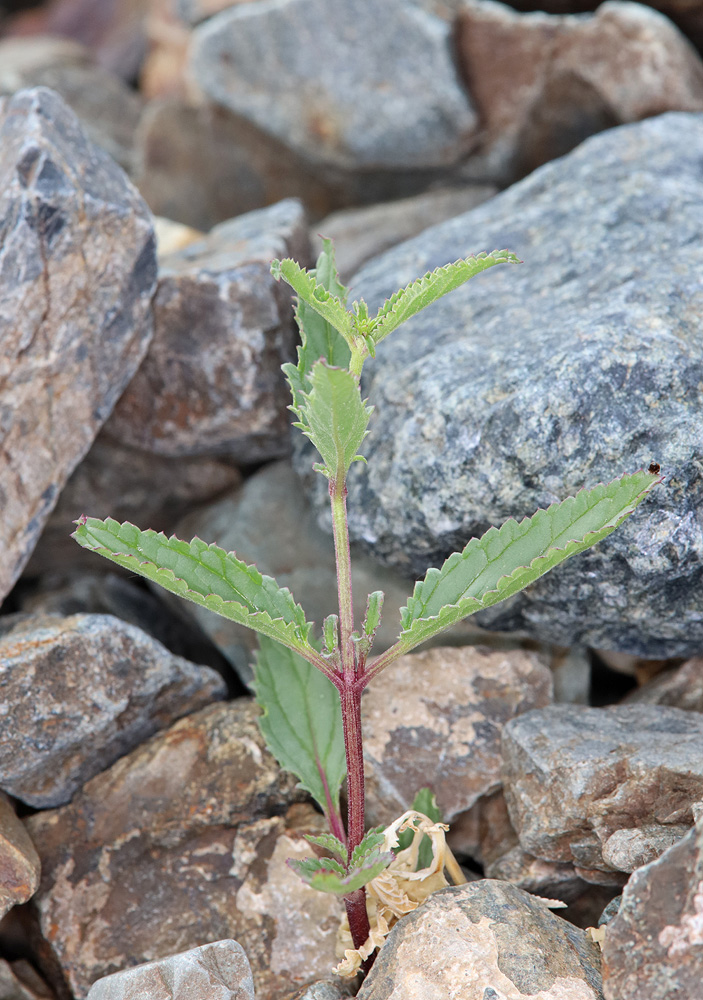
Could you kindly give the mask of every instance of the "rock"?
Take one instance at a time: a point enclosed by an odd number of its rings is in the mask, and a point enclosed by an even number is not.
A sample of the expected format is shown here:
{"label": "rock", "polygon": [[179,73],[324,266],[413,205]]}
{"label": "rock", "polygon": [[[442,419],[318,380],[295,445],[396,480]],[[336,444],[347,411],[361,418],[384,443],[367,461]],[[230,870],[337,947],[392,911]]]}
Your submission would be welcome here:
{"label": "rock", "polygon": [[500,741],[502,728],[513,716],[551,702],[552,688],[550,670],[536,654],[522,651],[504,652],[478,646],[458,648],[440,647],[399,658],[371,682],[362,704],[368,823],[387,825],[411,806],[416,793],[428,786],[436,796],[443,819],[449,822],[500,786]]}
{"label": "rock", "polygon": [[[369,466],[356,462],[348,476],[350,533],[390,567],[420,576],[474,536],[512,516],[519,518],[583,488],[659,461],[667,480],[634,516],[595,549],[574,558],[532,584],[528,592],[475,616],[483,627],[522,632],[566,647],[579,644],[654,657],[697,655],[703,642],[703,589],[694,585],[703,564],[703,538],[697,514],[703,501],[703,476],[695,447],[702,419],[697,388],[703,374],[703,288],[700,282],[703,254],[697,235],[703,225],[703,115],[672,114],[605,132],[469,213],[431,229],[368,263],[354,279],[354,289],[375,311],[389,294],[425,271],[467,252],[509,246],[527,262],[521,266],[496,268],[466,284],[385,340],[365,372],[362,389],[376,407],[363,448]],[[324,483],[315,485],[317,510],[325,512]]]}
{"label": "rock", "polygon": [[[0,792],[0,918],[14,906],[30,899],[39,886],[40,861],[35,848],[22,822],[18,819],[8,798]],[[2,970],[0,970],[0,982],[2,978]]]}
{"label": "rock", "polygon": [[499,789],[479,798],[471,808],[460,814],[452,821],[450,830],[447,834],[447,842],[455,855],[472,858],[476,862],[485,867],[517,846],[518,842],[517,836],[511,824],[501,786]]}
{"label": "rock", "polygon": [[489,0],[468,0],[458,15],[458,49],[460,62],[485,129],[480,153],[502,181],[525,175],[538,166],[570,151],[585,138],[606,128],[670,111],[703,111],[703,64],[690,43],[666,17],[640,4],[609,0],[592,15],[519,14],[508,6]]}
{"label": "rock", "polygon": [[298,201],[288,200],[217,226],[206,238],[160,260],[158,287],[154,301],[154,337],[145,361],[120,400],[106,426],[106,432],[114,441],[168,457],[222,455],[241,463],[254,463],[281,456],[288,451],[290,431],[289,394],[279,367],[295,357],[290,290],[277,284],[269,272],[272,257],[294,256],[307,263],[307,234],[302,207]]}
{"label": "rock", "polygon": [[65,804],[82,784],[161,728],[225,695],[225,685],[215,672],[176,657],[136,628],[108,615],[76,615],[71,617],[19,615],[2,617],[0,629],[0,675],[3,685],[2,713],[14,723],[0,732],[0,787],[25,803],[40,809]]}
{"label": "rock", "polygon": [[190,69],[196,83],[208,96],[277,138],[311,163],[367,171],[406,171],[453,166],[464,154],[476,128],[477,118],[458,80],[451,53],[449,28],[442,21],[400,0],[388,0],[381,6],[369,0],[286,0],[272,4],[240,4],[217,15],[194,30]]}
{"label": "rock", "polygon": [[133,170],[134,134],[142,110],[142,102],[138,95],[118,77],[94,64],[89,50],[65,39],[40,37],[34,38],[8,38],[0,41],[0,94],[11,94],[20,89],[39,86],[47,87],[58,93],[78,117],[89,138],[129,172]]}
{"label": "rock", "polygon": [[656,676],[650,681],[627,696],[625,700],[628,704],[639,703],[666,705],[690,711],[703,712],[703,658],[697,657],[689,660],[674,671],[667,671]]}
{"label": "rock", "polygon": [[49,988],[26,960],[18,960],[10,963],[4,959],[0,959],[0,996],[5,1000],[54,1000],[54,996]]}
{"label": "rock", "polygon": [[427,997],[455,997],[459,1000],[519,1000],[524,997],[536,1000],[602,1000],[600,985],[600,959],[598,949],[585,935],[524,892],[504,882],[483,880],[433,893],[422,905],[399,921],[392,930],[371,971],[357,995],[359,1000],[416,1000]]}
{"label": "rock", "polygon": [[577,875],[572,864],[546,861],[534,857],[516,846],[491,863],[485,865],[485,873],[488,878],[506,881],[532,894],[549,899],[559,900],[569,903],[575,900],[588,888],[588,884]]}
{"label": "rock", "polygon": [[361,182],[351,183],[349,173],[330,179],[321,178],[320,172],[290,150],[282,143],[226,109],[209,103],[195,106],[175,97],[150,102],[145,109],[136,134],[136,178],[139,188],[153,212],[205,231],[223,221],[288,197],[299,197],[314,216],[319,217],[360,197]]}
{"label": "rock", "polygon": [[188,89],[186,74],[187,58],[191,37],[189,27],[179,15],[174,0],[151,0],[146,24],[147,50],[140,68],[139,79],[139,90],[147,101],[165,97],[186,97]]}
{"label": "rock", "polygon": [[691,826],[687,824],[675,824],[669,827],[663,827],[656,825],[646,825],[637,829],[620,829],[611,834],[603,844],[602,852],[604,861],[613,868],[625,872],[633,872],[640,867],[660,857],[666,850],[685,836]]}
{"label": "rock", "polygon": [[117,165],[89,141],[75,117],[57,95],[40,87],[0,101],[0,244],[0,338],[3,343],[1,433],[3,444],[0,465],[3,565],[0,575],[0,599],[8,592],[22,570],[68,476],[87,450],[144,356],[152,331],[150,304],[156,278],[153,230],[146,206]]}
{"label": "rock", "polygon": [[624,890],[618,914],[606,925],[603,955],[604,995],[609,1000],[667,1000],[674,997],[693,998],[699,995],[703,975],[703,821],[700,817],[695,828],[656,860],[640,868],[633,874]]}
{"label": "rock", "polygon": [[188,951],[116,973],[99,980],[92,985],[88,994],[89,1000],[124,1000],[128,998],[147,997],[151,1000],[254,1000],[254,989],[250,966],[246,954],[237,941],[225,940],[199,946]]}
{"label": "rock", "polygon": [[112,517],[121,522],[127,520],[140,526],[170,533],[179,519],[192,509],[215,499],[241,482],[241,474],[228,458],[186,456],[177,458],[158,455],[127,446],[103,433],[97,437],[85,458],[79,463],[63,489],[24,571],[25,576],[36,576],[48,573],[65,574],[78,568],[100,571],[95,556],[78,546],[71,537],[76,519],[82,514],[99,517]]}
{"label": "rock", "polygon": [[[327,615],[338,610],[333,541],[316,524],[301,487],[289,463],[279,462],[268,466],[246,480],[241,489],[187,516],[175,528],[176,537],[189,539],[196,535],[236,553],[244,561],[255,564],[262,573],[272,575],[280,585],[288,588],[305,607],[307,618],[320,626]],[[411,591],[402,578],[376,565],[367,555],[353,560],[352,569],[355,614],[360,622],[366,609],[367,595],[377,589],[385,591],[383,619],[376,636],[374,654],[393,644],[399,631],[399,610]],[[249,630],[190,603],[187,609],[235,667],[246,684],[251,680],[250,658],[257,647],[256,636]]]}
{"label": "rock", "polygon": [[18,597],[17,610],[25,614],[70,616],[78,614],[111,615],[138,628],[156,640],[177,656],[197,664],[214,667],[228,683],[228,688],[233,688],[232,672],[228,663],[190,617],[177,613],[161,598],[165,592],[159,588],[149,589],[143,580],[109,571],[115,565],[102,560],[93,563],[93,568],[103,572],[45,576],[36,581],[34,587],[26,586]]}
{"label": "rock", "polygon": [[323,977],[334,963],[334,946],[342,905],[334,898],[305,886],[285,863],[285,858],[311,856],[302,831],[322,832],[324,820],[308,806],[291,809],[287,817],[276,815],[300,797],[293,777],[283,773],[265,748],[256,723],[257,709],[249,699],[207,707],[152,738],[87,784],[68,807],[32,816],[27,822],[42,860],[43,874],[37,904],[43,933],[52,946],[75,997],[84,998],[92,982],[107,974],[198,946],[205,941],[235,938],[250,959],[257,1000],[277,1000],[282,992]]}
{"label": "rock", "polygon": [[284,1000],[345,1000],[345,998],[353,994],[349,987],[340,981],[325,980],[319,981],[288,995]]}
{"label": "rock", "polygon": [[411,197],[360,208],[352,208],[333,213],[314,225],[311,230],[312,241],[317,233],[334,240],[337,269],[343,282],[349,280],[358,268],[369,259],[431,226],[467,211],[494,196],[498,192],[494,186],[476,184],[463,187],[438,189]]}
{"label": "rock", "polygon": [[157,245],[157,253],[161,258],[172,252],[184,249],[187,246],[204,238],[204,232],[160,216],[154,219],[154,226]]}
{"label": "rock", "polygon": [[[692,804],[703,799],[703,717],[663,706],[633,705],[600,709],[556,704],[512,719],[503,729],[503,785],[510,816],[524,851],[544,860],[574,863],[577,872],[586,880],[610,885],[613,871],[628,871],[638,850],[645,854],[667,846],[667,838],[693,823]],[[611,851],[606,847],[617,832]]]}

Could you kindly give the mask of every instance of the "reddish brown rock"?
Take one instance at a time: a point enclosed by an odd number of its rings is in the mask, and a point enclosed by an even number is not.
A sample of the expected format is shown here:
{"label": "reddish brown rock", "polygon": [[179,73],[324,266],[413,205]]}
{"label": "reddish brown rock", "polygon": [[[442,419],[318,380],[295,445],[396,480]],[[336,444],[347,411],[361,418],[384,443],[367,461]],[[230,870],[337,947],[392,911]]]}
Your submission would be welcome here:
{"label": "reddish brown rock", "polygon": [[485,128],[482,155],[506,179],[526,174],[539,165],[568,152],[588,136],[615,125],[635,121],[670,110],[703,111],[703,64],[688,41],[667,18],[640,4],[610,0],[600,6],[594,15],[582,17],[516,13],[511,7],[482,0],[469,0],[458,16],[458,45],[463,71]]}
{"label": "reddish brown rock", "polygon": [[282,773],[264,747],[256,722],[257,708],[247,699],[210,707],[175,724],[90,781],[68,806],[31,817],[27,823],[42,860],[43,872],[37,903],[44,935],[51,944],[76,998],[84,998],[92,982],[113,972],[187,950],[207,941],[233,938],[243,946],[251,965],[258,1000],[275,1000],[287,990],[322,977],[334,962],[334,945],[341,903],[304,885],[285,863],[286,857],[310,857],[310,846],[303,838],[301,829],[321,831],[323,819],[308,806],[291,810],[286,818],[278,814],[300,796],[292,777]]}
{"label": "reddish brown rock", "polygon": [[141,361],[152,333],[150,302],[157,278],[152,224],[146,206],[117,165],[89,141],[72,111],[53,92],[39,88],[0,101],[0,340],[2,344],[0,434],[2,440],[0,505],[3,511],[0,541],[4,555],[0,577],[0,597],[5,595],[19,575],[66,480],[85,453]]}
{"label": "reddish brown rock", "polygon": [[177,657],[137,628],[109,615],[77,615],[70,617],[14,614],[0,619],[0,682],[2,686],[2,715],[13,722],[0,728],[0,788],[38,809],[67,803],[78,787],[135,746],[176,719],[225,696],[225,684],[215,672]]}
{"label": "reddish brown rock", "polygon": [[552,694],[551,672],[537,654],[521,650],[503,651],[480,646],[442,647],[403,657],[393,663],[371,683],[362,704],[367,782],[367,806],[370,824],[389,823],[409,807],[419,789],[430,787],[447,822],[471,807],[481,796],[497,790],[500,784],[500,741],[502,727],[517,715],[550,702]]}
{"label": "reddish brown rock", "polygon": [[112,414],[105,431],[115,441],[164,456],[224,455],[239,463],[255,463],[287,453],[290,433],[289,393],[279,367],[293,358],[295,338],[290,293],[270,276],[270,259],[291,256],[308,263],[307,229],[301,204],[291,199],[217,226],[206,238],[160,260],[159,283],[153,306],[155,330],[149,353]]}
{"label": "reddish brown rock", "polygon": [[[664,706],[634,705],[600,709],[581,706],[555,705],[516,718],[504,728],[502,742],[504,791],[511,818],[523,850],[544,860],[573,863],[576,871],[584,880],[616,886],[623,870],[631,870],[638,850],[644,862],[658,843],[664,851],[672,826],[676,831],[693,823],[692,803],[703,799],[703,716]],[[635,831],[627,843],[622,839],[624,830]]]}
{"label": "reddish brown rock", "polygon": [[624,890],[618,914],[606,925],[603,956],[603,989],[606,1000],[692,1000],[700,995],[703,982],[703,816],[691,831],[657,860],[639,869],[633,874]]}
{"label": "reddish brown rock", "polygon": [[640,703],[666,705],[689,711],[703,712],[703,658],[697,657],[687,661],[676,670],[659,673],[653,679],[626,697],[626,703]]}
{"label": "reddish brown rock", "polygon": [[14,905],[25,902],[32,897],[39,885],[40,863],[36,850],[22,822],[18,819],[8,798],[0,792],[0,917],[4,916]]}

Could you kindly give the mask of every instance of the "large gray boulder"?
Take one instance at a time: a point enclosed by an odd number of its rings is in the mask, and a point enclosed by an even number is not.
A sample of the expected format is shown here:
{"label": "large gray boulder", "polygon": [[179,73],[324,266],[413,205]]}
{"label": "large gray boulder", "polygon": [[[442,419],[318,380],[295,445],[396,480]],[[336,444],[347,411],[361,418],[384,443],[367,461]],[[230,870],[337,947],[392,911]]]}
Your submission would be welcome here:
{"label": "large gray boulder", "polygon": [[[476,620],[494,629],[523,629],[542,640],[615,649],[650,657],[691,655],[703,642],[702,407],[703,353],[703,114],[673,113],[598,135],[479,208],[431,229],[367,264],[352,283],[374,311],[394,290],[427,270],[472,252],[509,246],[526,263],[496,268],[472,281],[411,321],[380,346],[376,360],[368,363],[363,388],[376,408],[363,449],[369,464],[355,463],[349,478],[351,533],[387,565],[420,575],[479,533],[511,516],[519,518],[590,485],[659,461],[666,480],[627,523],[594,550],[569,561],[509,602],[486,611]],[[320,488],[320,510],[328,503]]]}

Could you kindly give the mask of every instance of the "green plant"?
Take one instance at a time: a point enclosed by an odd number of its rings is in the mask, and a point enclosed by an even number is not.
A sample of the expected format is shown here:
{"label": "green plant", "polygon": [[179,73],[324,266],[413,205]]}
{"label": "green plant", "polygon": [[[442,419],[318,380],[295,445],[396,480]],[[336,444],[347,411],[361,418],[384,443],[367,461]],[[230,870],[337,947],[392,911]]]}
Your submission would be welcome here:
{"label": "green plant", "polygon": [[[517,593],[557,564],[608,536],[635,508],[659,480],[657,465],[582,492],[520,521],[510,520],[469,543],[419,580],[401,613],[398,640],[378,657],[369,657],[381,617],[383,593],[369,594],[366,616],[357,631],[353,617],[349,537],[346,508],[346,476],[362,445],[372,411],[361,395],[360,378],[365,360],[374,357],[377,346],[403,322],[477,273],[499,264],[518,262],[508,250],[479,254],[435,270],[395,293],[372,318],[363,299],[347,307],[347,291],[338,281],[331,244],[326,241],[315,271],[305,272],[293,260],[273,261],[272,274],[289,283],[297,295],[296,317],[301,336],[297,365],[282,366],[292,393],[296,424],[317,448],[321,461],[314,468],[328,480],[337,568],[339,613],[325,619],[320,638],[312,638],[312,625],[289,591],[230,553],[196,538],[189,543],[108,519],[80,517],[74,537],[82,545],[192,601],[259,632],[261,646],[256,671],[257,696],[264,709],[262,732],[281,764],[295,774],[323,808],[331,833],[309,840],[331,856],[294,863],[295,870],[311,886],[344,897],[354,948],[362,947],[369,933],[364,887],[394,861],[380,830],[365,831],[361,694],[371,680],[396,659],[467,616]],[[340,808],[340,787],[347,776],[347,823],[343,823]]]}

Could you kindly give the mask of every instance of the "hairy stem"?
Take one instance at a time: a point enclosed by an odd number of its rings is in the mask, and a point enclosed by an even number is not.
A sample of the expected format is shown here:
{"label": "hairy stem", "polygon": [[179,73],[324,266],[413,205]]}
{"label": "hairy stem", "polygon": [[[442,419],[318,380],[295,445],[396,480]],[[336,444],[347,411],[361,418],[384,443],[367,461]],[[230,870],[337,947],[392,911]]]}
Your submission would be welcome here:
{"label": "hairy stem", "polygon": [[338,588],[341,660],[343,677],[351,681],[356,673],[355,653],[351,639],[353,628],[353,611],[351,565],[346,503],[347,491],[343,476],[330,480],[329,489],[331,504]]}

